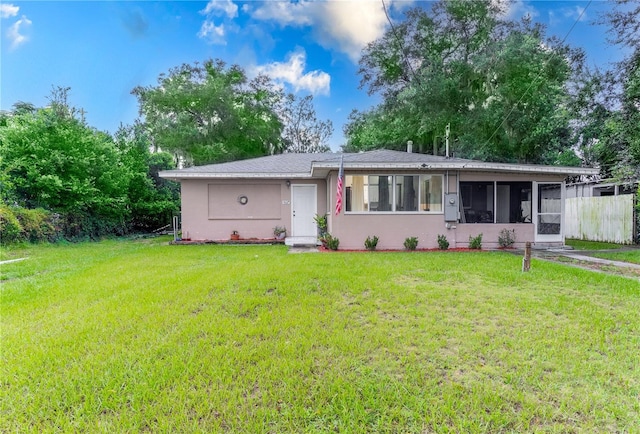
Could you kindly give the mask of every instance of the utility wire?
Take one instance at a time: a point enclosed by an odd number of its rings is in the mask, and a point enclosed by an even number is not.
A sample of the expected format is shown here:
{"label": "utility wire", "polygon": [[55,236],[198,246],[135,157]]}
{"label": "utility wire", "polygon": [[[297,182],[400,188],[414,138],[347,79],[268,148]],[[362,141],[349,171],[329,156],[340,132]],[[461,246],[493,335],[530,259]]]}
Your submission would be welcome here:
{"label": "utility wire", "polygon": [[[404,48],[404,45],[399,37],[394,25],[390,17],[384,0],[381,0],[384,12],[398,46],[400,50],[405,62],[418,86],[420,87],[420,81],[416,73],[411,64]],[[517,106],[524,98],[542,75],[543,71],[542,68],[538,74],[526,89],[518,101],[513,105],[511,109],[496,128],[485,144],[489,143],[506,122]],[[590,0],[577,18],[560,43],[564,44],[567,39],[586,12],[593,0]],[[556,52],[553,52],[552,57],[558,56]]]}
{"label": "utility wire", "polygon": [[399,49],[400,50],[406,64],[410,71],[413,76],[414,80],[419,81],[416,73],[412,66],[406,53],[404,47],[404,45],[400,39],[394,26],[389,14],[384,0],[381,0],[384,12],[393,34]]}
{"label": "utility wire", "polygon": [[[502,127],[508,119],[515,109],[517,105],[521,102],[542,75],[544,70],[541,68],[537,76],[533,79],[520,98],[513,106],[489,138],[485,143],[485,145],[489,144],[493,138]],[[566,34],[562,40],[560,45],[563,45],[582,17],[592,2],[592,0],[590,0]],[[557,52],[553,51],[551,56],[552,58],[557,56]]]}

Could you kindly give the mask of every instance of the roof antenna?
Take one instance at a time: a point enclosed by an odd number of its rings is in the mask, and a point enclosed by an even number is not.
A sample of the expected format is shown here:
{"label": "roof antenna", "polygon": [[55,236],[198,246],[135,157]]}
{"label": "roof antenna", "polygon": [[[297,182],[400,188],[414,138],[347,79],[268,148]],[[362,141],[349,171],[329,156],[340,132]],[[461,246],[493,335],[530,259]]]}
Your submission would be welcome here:
{"label": "roof antenna", "polygon": [[449,143],[450,127],[450,123],[448,123],[445,130],[445,141],[446,145],[445,152],[445,156],[446,158],[450,158],[449,147]]}

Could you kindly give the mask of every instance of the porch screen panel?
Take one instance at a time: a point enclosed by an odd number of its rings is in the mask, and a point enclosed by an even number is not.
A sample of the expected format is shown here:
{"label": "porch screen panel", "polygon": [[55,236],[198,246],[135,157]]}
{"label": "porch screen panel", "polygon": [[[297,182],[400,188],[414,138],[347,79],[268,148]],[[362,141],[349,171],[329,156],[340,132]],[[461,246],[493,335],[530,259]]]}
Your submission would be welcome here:
{"label": "porch screen panel", "polygon": [[494,182],[460,182],[462,206],[463,204],[463,222],[468,223],[494,223]]}
{"label": "porch screen panel", "polygon": [[531,206],[532,188],[531,182],[497,182],[496,215],[496,223],[532,223],[532,210]]}
{"label": "porch screen panel", "polygon": [[561,217],[562,203],[561,184],[538,184],[538,223],[537,232],[541,235],[557,235],[561,233]]}

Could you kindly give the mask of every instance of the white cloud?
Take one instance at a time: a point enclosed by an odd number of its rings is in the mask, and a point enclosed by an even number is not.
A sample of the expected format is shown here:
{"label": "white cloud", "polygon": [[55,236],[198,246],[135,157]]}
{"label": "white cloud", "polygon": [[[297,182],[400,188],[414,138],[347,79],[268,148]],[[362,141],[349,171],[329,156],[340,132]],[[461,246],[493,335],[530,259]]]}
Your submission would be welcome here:
{"label": "white cloud", "polygon": [[12,50],[17,48],[19,46],[28,41],[28,37],[22,33],[23,31],[30,27],[32,23],[27,17],[23,15],[22,18],[17,21],[12,25],[8,28],[6,34],[11,43],[10,47]]}
{"label": "white cloud", "polygon": [[535,7],[528,3],[527,1],[523,0],[505,1],[507,0],[493,0],[497,3],[500,4],[503,9],[504,7],[504,17],[508,19],[519,19],[526,16],[533,18],[537,17],[539,14]]}
{"label": "white cloud", "polygon": [[585,21],[587,18],[587,16],[585,12],[585,8],[580,6],[575,6],[572,8],[567,8],[563,9],[563,13],[566,18],[570,18],[573,20]]}
{"label": "white cloud", "polygon": [[223,23],[217,26],[211,21],[205,20],[202,25],[200,30],[197,35],[201,38],[212,44],[225,45],[226,41],[224,37],[225,35],[225,28]]}
{"label": "white cloud", "polygon": [[558,26],[567,21],[567,19],[571,20],[572,22],[578,20],[582,22],[587,20],[587,15],[584,8],[580,6],[576,6],[572,8],[564,8],[557,10],[553,10],[549,11],[549,24],[552,26]]}
{"label": "white cloud", "polygon": [[[275,1],[271,2],[265,2],[257,9],[252,13],[252,18],[264,21],[275,21],[282,26],[290,25],[295,26],[312,25],[313,21],[310,16],[320,5],[320,3],[313,3],[304,1],[297,3],[290,3],[286,1]],[[247,7],[247,12],[252,12]]]}
{"label": "white cloud", "polygon": [[205,39],[208,43],[222,45],[226,45],[226,41],[225,36],[227,32],[227,28],[223,22],[217,27],[211,18],[215,16],[227,17],[227,23],[238,16],[238,6],[231,0],[210,0],[204,9],[199,12],[207,17],[203,23],[199,32],[198,33],[198,37]]}
{"label": "white cloud", "polygon": [[291,85],[295,91],[306,90],[313,94],[317,94],[328,95],[330,90],[330,83],[331,79],[330,75],[325,72],[319,70],[303,73],[306,66],[306,52],[302,49],[299,49],[289,54],[286,62],[275,62],[261,66],[255,67],[253,72],[265,74],[270,77],[275,81],[282,84],[286,83]]}
{"label": "white cloud", "polygon": [[226,14],[228,18],[234,18],[238,16],[238,6],[230,0],[210,0],[204,10],[199,12],[205,15],[217,15]]}
{"label": "white cloud", "polygon": [[[347,54],[354,62],[358,61],[362,49],[370,42],[382,36],[388,24],[381,2],[372,0],[346,1],[317,1],[302,0],[298,1],[272,1],[260,3],[260,7],[254,10],[250,8],[242,8],[246,12],[251,13],[252,19],[275,22],[282,26],[291,26],[298,27],[309,26],[313,28],[314,35],[320,44],[326,48],[335,48]],[[391,0],[386,3],[394,8],[401,8],[410,5],[410,1],[398,2]]]}
{"label": "white cloud", "polygon": [[19,9],[19,7],[12,4],[0,4],[0,18],[7,18],[17,16]]}

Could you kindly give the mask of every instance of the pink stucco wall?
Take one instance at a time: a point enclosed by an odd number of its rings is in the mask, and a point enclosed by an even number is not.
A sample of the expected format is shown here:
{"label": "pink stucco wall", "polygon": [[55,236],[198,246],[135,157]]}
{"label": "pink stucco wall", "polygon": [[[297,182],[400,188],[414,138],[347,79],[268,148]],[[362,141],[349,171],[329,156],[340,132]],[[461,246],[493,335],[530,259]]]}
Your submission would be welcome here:
{"label": "pink stucco wall", "polygon": [[340,239],[340,248],[349,249],[364,249],[364,242],[367,236],[379,236],[377,249],[402,249],[405,238],[414,236],[418,238],[418,248],[432,248],[437,247],[437,234],[446,233],[444,218],[442,214],[427,215],[411,214],[382,214],[371,213],[367,214],[343,214],[331,217],[330,233]]}
{"label": "pink stucco wall", "polygon": [[440,234],[446,236],[451,248],[460,247],[468,247],[469,237],[475,237],[481,233],[483,234],[482,248],[498,248],[498,235],[502,229],[515,230],[516,240],[515,247],[524,247],[525,241],[534,241],[534,224],[468,224],[452,223],[448,229],[442,214],[432,215],[406,214],[344,214],[332,218],[332,234],[340,239],[340,248],[349,249],[364,249],[364,242],[367,236],[379,236],[378,249],[403,249],[404,240],[409,237],[417,237],[419,242],[418,248],[434,249],[438,247],[437,238]]}
{"label": "pink stucco wall", "polygon": [[[418,237],[418,248],[438,248],[437,237],[440,233],[446,236],[451,248],[460,247],[468,247],[469,237],[483,234],[482,248],[497,248],[499,234],[502,229],[515,230],[516,243],[514,247],[523,247],[526,241],[534,241],[535,226],[530,223],[517,224],[513,223],[495,224],[472,223],[466,224],[453,222],[448,225],[444,218],[444,214],[400,213],[347,213],[343,212],[337,216],[330,214],[329,219],[329,229],[332,234],[340,239],[340,249],[364,249],[364,242],[367,236],[379,236],[378,249],[403,249],[404,240],[409,237]],[[557,175],[545,175],[486,173],[477,172],[460,174],[460,181],[504,181],[515,182],[520,181],[559,182],[564,178]],[[333,173],[329,178],[330,204],[330,209],[335,208],[335,194],[337,173]],[[449,175],[449,193],[457,192],[457,173],[452,171]]]}
{"label": "pink stucco wall", "polygon": [[[182,237],[194,240],[224,240],[229,238],[232,231],[237,230],[242,238],[272,238],[274,226],[283,226],[291,231],[291,206],[290,187],[287,187],[285,180],[261,180],[181,180]],[[324,180],[310,180],[300,181],[296,180],[295,184],[317,184],[318,213],[326,210],[327,193]],[[240,205],[237,199],[241,194],[248,197],[247,205]]]}
{"label": "pink stucco wall", "polygon": [[523,248],[527,241],[534,243],[534,225],[530,223],[516,224],[498,224],[475,223],[471,224],[457,224],[456,229],[452,230],[454,237],[455,243],[451,243],[457,247],[468,247],[469,241],[469,237],[476,237],[482,233],[482,248],[499,248],[498,239],[501,230],[505,229],[510,230],[515,230],[515,236],[516,242],[514,247]]}
{"label": "pink stucco wall", "polygon": [[[182,237],[194,240],[228,240],[232,231],[237,230],[242,238],[273,238],[273,226],[285,226],[291,235],[291,188],[286,186],[286,179],[198,180],[181,180],[182,194]],[[402,249],[404,240],[409,237],[417,237],[419,241],[418,248],[437,248],[437,235],[446,235],[451,247],[468,247],[469,237],[483,233],[483,248],[498,247],[498,236],[502,229],[516,230],[516,247],[524,246],[524,242],[534,240],[534,225],[530,223],[516,224],[446,223],[443,214],[409,213],[344,213],[334,216],[337,172],[333,172],[327,180],[291,180],[295,184],[313,184],[317,186],[317,213],[328,212],[329,232],[340,239],[340,249],[364,249],[364,242],[367,236],[377,235],[379,239],[378,249]],[[460,181],[562,181],[562,177],[555,175],[543,175],[488,173],[460,173]],[[449,192],[456,193],[458,184],[458,172],[450,171],[449,176]],[[244,207],[237,202],[240,195],[246,195],[249,201]]]}

